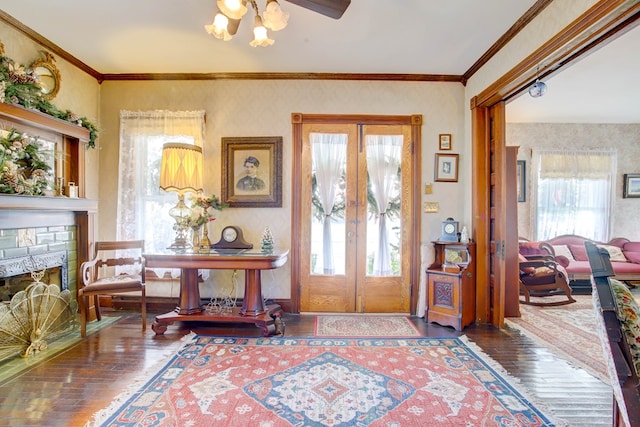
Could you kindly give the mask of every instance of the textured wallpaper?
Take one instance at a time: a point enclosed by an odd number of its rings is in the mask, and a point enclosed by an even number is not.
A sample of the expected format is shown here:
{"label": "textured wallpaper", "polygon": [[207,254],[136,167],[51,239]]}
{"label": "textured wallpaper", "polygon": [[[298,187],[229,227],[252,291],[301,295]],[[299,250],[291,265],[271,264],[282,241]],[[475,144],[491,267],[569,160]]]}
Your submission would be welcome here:
{"label": "textured wallpaper", "polygon": [[[625,237],[635,241],[640,240],[640,198],[623,198],[623,175],[629,173],[640,173],[640,124],[564,124],[542,123],[537,124],[509,123],[506,128],[507,145],[519,146],[518,159],[526,161],[527,185],[527,195],[531,190],[531,148],[564,148],[585,149],[614,148],[617,152],[617,159],[618,171],[615,184],[615,203],[612,221],[613,225],[612,237]],[[519,236],[531,238],[531,222],[529,196],[525,203],[518,203],[518,214]]]}

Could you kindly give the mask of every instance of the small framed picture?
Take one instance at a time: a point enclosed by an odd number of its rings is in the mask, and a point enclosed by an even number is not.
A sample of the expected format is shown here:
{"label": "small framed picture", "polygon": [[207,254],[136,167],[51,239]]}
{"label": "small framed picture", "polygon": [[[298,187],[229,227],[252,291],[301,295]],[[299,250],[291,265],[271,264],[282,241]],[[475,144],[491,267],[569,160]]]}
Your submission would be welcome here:
{"label": "small framed picture", "polygon": [[282,207],[282,137],[276,136],[272,137],[222,137],[222,200],[231,207]]}
{"label": "small framed picture", "polygon": [[526,202],[526,164],[525,160],[517,160],[517,165],[516,169],[517,179],[516,183],[517,187],[517,202]]}
{"label": "small framed picture", "polygon": [[451,150],[452,148],[452,139],[451,134],[439,134],[439,150]]}
{"label": "small framed picture", "polygon": [[440,182],[458,182],[458,164],[459,154],[447,154],[435,153],[435,181]]}
{"label": "small framed picture", "polygon": [[640,198],[640,174],[624,174],[623,198]]}

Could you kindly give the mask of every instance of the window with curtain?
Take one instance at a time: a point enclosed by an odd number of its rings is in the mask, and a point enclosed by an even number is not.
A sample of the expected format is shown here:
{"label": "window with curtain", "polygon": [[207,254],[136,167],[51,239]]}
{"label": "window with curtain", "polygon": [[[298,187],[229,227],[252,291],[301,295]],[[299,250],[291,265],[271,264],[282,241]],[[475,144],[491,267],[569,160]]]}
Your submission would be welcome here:
{"label": "window with curtain", "polygon": [[615,177],[617,166],[615,150],[594,150],[586,151],[564,150],[533,150],[533,196],[532,205],[536,211],[532,217],[536,240],[544,240],[565,234],[574,234],[598,241],[607,242],[610,238],[615,192]]}
{"label": "window with curtain", "polygon": [[[169,246],[175,237],[173,227],[175,220],[169,216],[168,212],[177,202],[177,193],[159,190],[159,177],[162,149],[163,145],[168,142],[190,143],[202,146],[204,138],[205,112],[201,111],[120,111],[120,149],[117,222],[117,238],[121,240],[144,239],[147,251],[161,250]],[[165,272],[156,271],[160,276]]]}

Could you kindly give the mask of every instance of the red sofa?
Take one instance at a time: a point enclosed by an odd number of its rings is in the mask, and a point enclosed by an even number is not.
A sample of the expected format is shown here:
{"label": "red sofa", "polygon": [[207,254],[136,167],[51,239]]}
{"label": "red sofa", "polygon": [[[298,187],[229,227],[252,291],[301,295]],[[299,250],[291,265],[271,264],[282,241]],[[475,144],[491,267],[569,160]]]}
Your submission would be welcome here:
{"label": "red sofa", "polygon": [[564,235],[540,242],[520,242],[520,251],[523,255],[550,254],[554,256],[559,263],[565,267],[569,281],[590,280],[591,271],[584,243],[588,241],[605,248],[609,252],[611,264],[614,270],[616,279],[627,282],[634,281],[640,281],[640,242],[633,242],[625,238],[615,238],[606,243],[598,242],[576,235]]}

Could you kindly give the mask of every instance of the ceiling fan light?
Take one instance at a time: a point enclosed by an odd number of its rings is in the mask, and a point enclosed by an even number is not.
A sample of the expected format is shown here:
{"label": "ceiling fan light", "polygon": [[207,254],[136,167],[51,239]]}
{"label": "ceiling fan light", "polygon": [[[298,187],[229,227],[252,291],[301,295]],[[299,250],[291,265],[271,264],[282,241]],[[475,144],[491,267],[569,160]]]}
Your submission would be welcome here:
{"label": "ceiling fan light", "polygon": [[255,19],[255,23],[253,28],[254,38],[250,43],[251,47],[255,47],[259,46],[264,47],[269,46],[274,44],[274,40],[268,38],[267,29],[263,24],[260,16],[256,15]]}
{"label": "ceiling fan light", "polygon": [[217,12],[214,18],[213,23],[209,25],[205,25],[205,30],[210,34],[217,38],[225,41],[229,41],[232,37],[228,30],[229,19],[221,12]]}
{"label": "ceiling fan light", "polygon": [[274,31],[278,31],[283,29],[287,26],[287,22],[289,17],[289,13],[282,11],[282,10],[277,0],[268,0],[265,11],[263,12],[264,26]]}
{"label": "ceiling fan light", "polygon": [[217,5],[220,11],[230,19],[241,19],[245,15],[247,11],[246,2],[245,0],[217,0]]}

